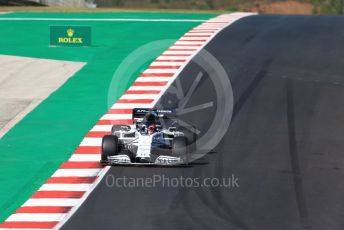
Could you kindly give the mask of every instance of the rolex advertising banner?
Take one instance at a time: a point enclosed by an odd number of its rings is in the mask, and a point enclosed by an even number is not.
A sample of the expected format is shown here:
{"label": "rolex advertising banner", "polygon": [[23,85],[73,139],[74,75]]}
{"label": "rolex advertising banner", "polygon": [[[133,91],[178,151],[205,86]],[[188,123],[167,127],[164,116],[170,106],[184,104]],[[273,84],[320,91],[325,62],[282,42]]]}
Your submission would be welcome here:
{"label": "rolex advertising banner", "polygon": [[50,26],[50,45],[53,46],[65,46],[70,47],[87,46],[91,46],[91,27],[89,26]]}

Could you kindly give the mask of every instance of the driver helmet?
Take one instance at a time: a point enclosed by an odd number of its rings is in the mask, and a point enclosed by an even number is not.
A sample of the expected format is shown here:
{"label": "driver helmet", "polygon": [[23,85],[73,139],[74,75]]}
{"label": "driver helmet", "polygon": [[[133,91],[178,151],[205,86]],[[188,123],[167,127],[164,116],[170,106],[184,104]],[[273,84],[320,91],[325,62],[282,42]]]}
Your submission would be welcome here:
{"label": "driver helmet", "polygon": [[147,128],[147,130],[148,134],[152,134],[156,131],[158,123],[159,123],[159,118],[157,113],[155,112],[150,112],[146,114],[144,121],[145,125]]}

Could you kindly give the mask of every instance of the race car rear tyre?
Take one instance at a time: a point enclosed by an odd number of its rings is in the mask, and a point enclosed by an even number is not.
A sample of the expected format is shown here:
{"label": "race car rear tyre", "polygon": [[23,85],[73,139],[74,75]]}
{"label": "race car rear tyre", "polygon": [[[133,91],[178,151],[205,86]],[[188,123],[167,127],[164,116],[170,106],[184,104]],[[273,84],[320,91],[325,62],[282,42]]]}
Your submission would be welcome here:
{"label": "race car rear tyre", "polygon": [[191,130],[195,129],[192,127],[184,127],[182,126],[178,128],[178,131],[183,132],[185,137],[187,138],[188,145],[188,149],[190,153],[194,153],[192,152],[196,151],[196,145],[197,135]]}
{"label": "race car rear tyre", "polygon": [[102,142],[102,146],[101,161],[107,161],[107,157],[109,156],[113,156],[118,154],[118,137],[113,135],[107,135],[103,137]]}
{"label": "race car rear tyre", "polygon": [[181,157],[185,164],[187,164],[189,163],[188,148],[188,141],[186,137],[184,136],[178,136],[173,139],[173,145],[172,147],[173,155],[177,157]]}

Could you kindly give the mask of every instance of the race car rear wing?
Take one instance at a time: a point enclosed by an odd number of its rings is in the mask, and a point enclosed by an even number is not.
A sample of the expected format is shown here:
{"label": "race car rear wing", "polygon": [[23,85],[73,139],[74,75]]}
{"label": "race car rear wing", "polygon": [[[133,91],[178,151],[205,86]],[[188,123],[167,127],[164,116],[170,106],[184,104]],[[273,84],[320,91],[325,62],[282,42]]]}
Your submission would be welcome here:
{"label": "race car rear wing", "polygon": [[154,112],[157,113],[158,116],[162,118],[169,117],[175,117],[176,115],[176,113],[174,109],[159,109],[141,108],[134,108],[133,111],[133,119],[135,120],[139,119],[144,118],[146,114],[150,112]]}

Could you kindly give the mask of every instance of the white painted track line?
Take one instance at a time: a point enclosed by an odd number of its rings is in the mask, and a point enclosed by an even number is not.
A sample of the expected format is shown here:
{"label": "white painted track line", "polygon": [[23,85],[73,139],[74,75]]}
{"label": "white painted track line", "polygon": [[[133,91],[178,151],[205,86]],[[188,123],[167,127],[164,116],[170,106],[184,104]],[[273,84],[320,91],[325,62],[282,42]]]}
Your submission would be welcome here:
{"label": "white painted track line", "polygon": [[38,190],[41,191],[86,191],[93,185],[91,184],[84,184],[80,183],[82,184],[45,184]]}
{"label": "white painted track line", "polygon": [[202,41],[179,41],[174,44],[176,45],[201,45],[205,43]]}
{"label": "white painted track line", "polygon": [[[132,115],[130,114],[106,114],[102,116],[100,120],[111,120],[109,119],[114,120],[128,119],[132,119]],[[137,98],[136,96],[135,98]],[[123,99],[123,96],[122,97]]]}
{"label": "white painted track line", "polygon": [[98,175],[99,171],[99,169],[59,169],[51,176],[54,177],[93,177]]}
{"label": "white painted track line", "polygon": [[0,17],[0,21],[96,21],[109,22],[118,21],[123,22],[121,21],[128,22],[203,22],[206,20],[198,19],[149,19],[129,18],[101,18],[103,19],[97,18],[26,18],[12,17],[14,18],[8,17]]}
{"label": "white painted track line", "polygon": [[163,90],[164,88],[164,86],[132,86],[128,89],[131,90]]}
{"label": "white painted track line", "polygon": [[186,33],[185,36],[211,36],[214,34],[212,33]]}
{"label": "white painted track line", "polygon": [[[74,162],[95,162],[99,161],[100,157],[100,154],[74,154],[70,157],[69,161]],[[102,168],[97,169],[99,170]],[[101,140],[100,141],[101,143]]]}
{"label": "white painted track line", "polygon": [[22,205],[23,206],[69,206],[67,207],[75,206],[79,201],[79,199],[71,198],[39,198],[35,199],[31,198]]}
{"label": "white painted track line", "polygon": [[[123,99],[136,99],[138,98],[143,99],[155,99],[157,96],[157,94],[125,94],[120,98]],[[115,118],[115,117],[111,115],[117,115],[115,114],[106,114],[108,115],[104,115],[101,119],[107,120],[110,119],[114,120]],[[132,119],[132,117],[130,114],[130,118],[126,118],[128,119]]]}
{"label": "white painted track line", "polygon": [[[192,54],[196,51],[166,51],[162,54]],[[189,38],[187,39],[194,40],[194,38],[193,38]]]}
{"label": "white painted track line", "polygon": [[[150,108],[151,105],[149,104],[132,103],[116,103],[116,104],[111,107],[113,108],[124,109],[131,108],[129,109],[138,108]],[[147,87],[151,89],[153,87]]]}
{"label": "white painted track line", "polygon": [[[136,79],[136,82],[165,82],[171,80],[171,77],[140,77]],[[157,97],[157,95],[154,96]],[[137,96],[136,98],[138,98]],[[139,98],[141,98],[140,96]]]}
{"label": "white painted track line", "polygon": [[91,131],[96,132],[106,132],[111,131],[112,127],[112,125],[98,125],[94,126],[91,130]]}
{"label": "white painted track line", "polygon": [[164,61],[169,60],[179,60],[183,59],[184,60],[188,58],[190,56],[161,56],[156,60],[164,60],[162,61],[166,60]]}
{"label": "white painted track line", "polygon": [[[102,138],[84,138],[80,145],[81,146],[101,146]],[[98,158],[99,160],[99,157]]]}
{"label": "white painted track line", "polygon": [[64,217],[65,219],[66,214],[48,214],[44,213],[32,214],[34,213],[27,214],[17,213],[19,214],[14,214],[10,216],[7,220],[8,221],[61,221]]}
{"label": "white painted track line", "polygon": [[184,63],[182,62],[177,62],[168,61],[164,62],[152,62],[150,66],[179,66]]}

